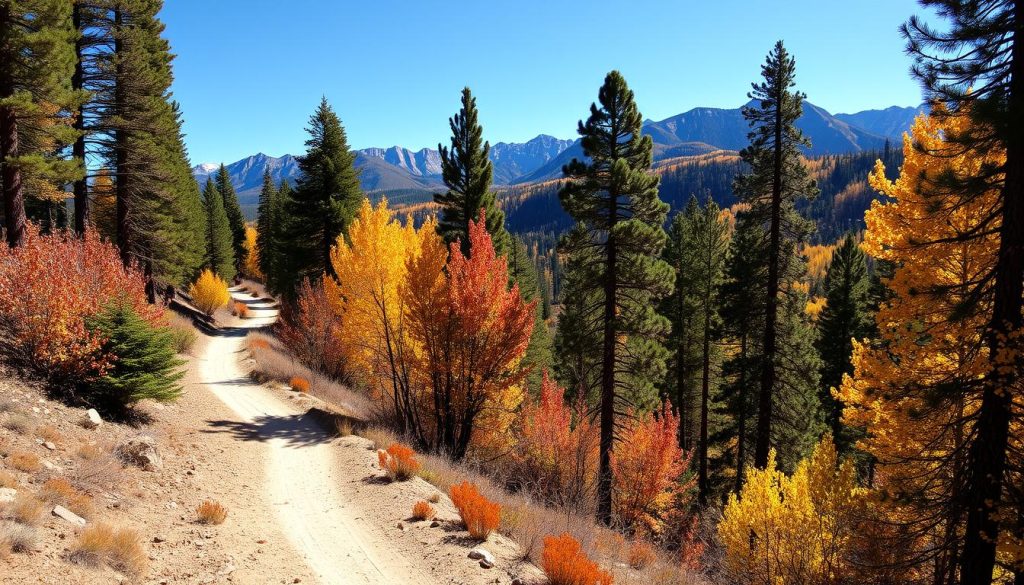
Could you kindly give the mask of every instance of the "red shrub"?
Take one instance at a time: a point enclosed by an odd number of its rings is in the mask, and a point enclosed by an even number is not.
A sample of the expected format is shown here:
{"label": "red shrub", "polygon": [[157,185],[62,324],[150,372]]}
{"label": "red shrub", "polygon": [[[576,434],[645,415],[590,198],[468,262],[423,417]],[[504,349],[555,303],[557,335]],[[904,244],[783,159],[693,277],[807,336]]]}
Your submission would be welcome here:
{"label": "red shrub", "polygon": [[541,567],[547,576],[551,585],[609,585],[613,584],[613,578],[609,573],[602,570],[584,553],[578,541],[567,532],[558,537],[550,536],[544,538],[544,544],[541,562]]}
{"label": "red shrub", "polygon": [[645,540],[636,540],[630,545],[628,556],[628,563],[630,567],[637,570],[641,570],[652,564],[657,558],[657,554],[653,545]]}
{"label": "red shrub", "polygon": [[275,326],[275,332],[285,347],[289,349],[297,359],[308,367],[335,379],[344,379],[346,371],[346,360],[340,334],[341,322],[329,303],[321,282],[312,283],[305,279],[298,289],[298,294],[294,304],[287,305],[282,309],[281,317]]}
{"label": "red shrub", "polygon": [[95,231],[88,231],[83,239],[67,234],[40,235],[36,226],[29,226],[24,246],[16,248],[0,247],[0,323],[9,333],[18,352],[26,362],[48,376],[59,378],[85,379],[103,372],[110,358],[100,354],[101,339],[85,328],[84,317],[93,314],[112,299],[123,296],[130,300],[136,312],[155,324],[161,321],[161,310],[146,302],[143,276],[139,270],[125,268],[115,247],[102,241]]}
{"label": "red shrub", "polygon": [[420,467],[419,462],[414,458],[415,453],[412,449],[399,443],[394,443],[385,450],[379,450],[378,455],[380,466],[391,480],[405,480],[410,478],[416,474]]}
{"label": "red shrub", "polygon": [[290,380],[290,386],[293,391],[304,393],[309,393],[310,389],[310,382],[305,378],[298,376],[293,376]]}
{"label": "red shrub", "polygon": [[497,528],[500,522],[501,508],[499,504],[490,501],[479,493],[477,486],[469,482],[465,482],[461,484],[453,485],[450,490],[450,496],[453,503],[456,507],[471,537],[484,540]]}
{"label": "red shrub", "polygon": [[427,501],[419,501],[413,506],[412,517],[417,520],[432,520],[436,515],[436,511]]}

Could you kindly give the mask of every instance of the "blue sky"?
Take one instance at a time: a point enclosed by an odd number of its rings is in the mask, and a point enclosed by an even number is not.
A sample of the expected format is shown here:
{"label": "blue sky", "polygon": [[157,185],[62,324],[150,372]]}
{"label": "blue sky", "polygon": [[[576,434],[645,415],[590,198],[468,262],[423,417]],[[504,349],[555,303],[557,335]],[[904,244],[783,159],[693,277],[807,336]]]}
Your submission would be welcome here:
{"label": "blue sky", "polygon": [[457,110],[460,89],[469,84],[477,98],[486,139],[492,142],[524,141],[542,132],[562,138],[575,137],[576,121],[586,115],[607,70],[620,69],[634,90],[644,117],[660,120],[697,106],[736,107],[741,104],[769,48],[780,37],[797,58],[798,86],[812,102],[834,113],[920,103],[920,87],[908,74],[909,61],[897,29],[910,14],[922,11],[913,0],[629,0],[407,1],[289,0],[168,0],[162,13],[176,58],[174,94],[182,106],[192,162],[232,162],[257,151],[276,156],[302,152],[307,118],[325,94],[345,124],[352,148],[398,145],[416,149],[448,140],[447,118]]}

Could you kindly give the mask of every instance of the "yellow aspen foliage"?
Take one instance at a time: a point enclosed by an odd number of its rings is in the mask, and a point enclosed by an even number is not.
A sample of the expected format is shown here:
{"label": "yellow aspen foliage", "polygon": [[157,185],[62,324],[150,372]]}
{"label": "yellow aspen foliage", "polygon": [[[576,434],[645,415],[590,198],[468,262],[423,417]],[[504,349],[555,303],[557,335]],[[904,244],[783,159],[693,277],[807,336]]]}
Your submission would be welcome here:
{"label": "yellow aspen foliage", "polygon": [[242,273],[251,278],[261,281],[265,281],[265,276],[260,269],[259,252],[256,244],[257,240],[257,232],[256,228],[250,226],[246,226],[246,238],[245,242],[246,256],[242,266]]}
{"label": "yellow aspen foliage", "polygon": [[887,180],[881,161],[868,178],[871,186],[888,199],[874,202],[865,217],[867,228],[862,246],[867,254],[896,266],[886,285],[893,295],[881,305],[875,319],[879,333],[878,343],[853,342],[854,375],[846,376],[834,395],[844,403],[843,424],[864,430],[857,447],[875,459],[874,495],[883,524],[902,526],[901,533],[914,536],[888,546],[911,560],[930,559],[928,571],[937,573],[941,582],[955,567],[956,524],[948,522],[946,510],[957,492],[961,453],[970,430],[968,422],[980,399],[967,390],[988,371],[988,350],[984,342],[985,315],[992,313],[989,295],[967,298],[967,290],[994,266],[999,243],[997,234],[960,238],[980,224],[996,206],[999,193],[994,190],[966,203],[938,192],[937,182],[942,176],[975,177],[984,164],[1002,164],[1006,154],[993,150],[984,158],[944,143],[944,135],[961,134],[971,122],[966,114],[939,117],[919,116],[903,143],[904,164],[896,181]]}
{"label": "yellow aspen foliage", "polygon": [[723,518],[718,527],[718,535],[725,551],[723,568],[734,582],[755,585],[802,585],[840,583],[853,572],[849,562],[857,518],[864,503],[864,489],[858,487],[855,466],[849,459],[840,463],[830,436],[825,436],[808,458],[800,462],[790,477],[776,468],[774,449],[764,470],[749,469],[741,496],[731,495],[723,511]]}
{"label": "yellow aspen foliage", "polygon": [[219,308],[226,306],[231,298],[227,283],[209,269],[205,269],[198,278],[190,287],[189,292],[194,306],[206,314],[211,315]]}

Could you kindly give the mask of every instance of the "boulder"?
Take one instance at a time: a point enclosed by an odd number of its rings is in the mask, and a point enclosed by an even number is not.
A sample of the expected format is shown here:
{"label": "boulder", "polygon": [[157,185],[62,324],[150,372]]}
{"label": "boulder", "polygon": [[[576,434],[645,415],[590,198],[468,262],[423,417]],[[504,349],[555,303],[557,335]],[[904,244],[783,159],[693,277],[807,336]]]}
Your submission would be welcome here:
{"label": "boulder", "polygon": [[53,515],[61,518],[70,523],[81,527],[86,525],[86,520],[67,509],[59,505],[58,505],[53,508],[52,513]]}
{"label": "boulder", "polygon": [[88,429],[93,429],[97,428],[103,424],[103,421],[98,412],[94,409],[89,409],[82,418],[81,423],[82,426]]}
{"label": "boulder", "polygon": [[[496,560],[491,552],[481,547],[473,548],[469,553],[469,558],[476,560],[480,560],[482,567],[485,563],[493,566]],[[487,569],[491,567],[483,567]]]}
{"label": "boulder", "polygon": [[17,494],[17,490],[10,488],[0,488],[0,504],[13,502],[15,499]]}
{"label": "boulder", "polygon": [[146,471],[152,472],[161,469],[163,464],[162,459],[157,448],[155,439],[146,435],[142,435],[126,441],[117,447],[116,452],[123,461],[141,468]]}

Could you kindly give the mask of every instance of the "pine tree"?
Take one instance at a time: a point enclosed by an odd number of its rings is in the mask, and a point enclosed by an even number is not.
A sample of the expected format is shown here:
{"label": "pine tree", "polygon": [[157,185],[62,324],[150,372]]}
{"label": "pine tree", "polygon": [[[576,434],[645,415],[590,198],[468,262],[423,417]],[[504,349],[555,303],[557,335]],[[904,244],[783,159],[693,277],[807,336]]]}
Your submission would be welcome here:
{"label": "pine tree", "polygon": [[288,293],[305,278],[317,278],[324,273],[337,278],[329,255],[339,236],[346,235],[351,222],[356,215],[364,197],[360,187],[357,170],[354,166],[355,154],[350,150],[345,132],[340,120],[324,97],[315,113],[311,116],[307,130],[309,137],[306,142],[307,152],[297,160],[301,173],[294,191],[288,200],[286,210],[289,222],[300,228],[287,235],[289,263],[286,283],[282,283],[282,292]]}
{"label": "pine tree", "polygon": [[552,338],[542,314],[543,310],[539,277],[536,266],[531,259],[524,243],[519,237],[509,235],[507,247],[508,251],[507,259],[510,284],[517,284],[523,300],[527,302],[536,301],[534,327],[526,353],[523,359],[523,366],[530,371],[527,380],[529,389],[540,389],[543,374],[552,367]]}
{"label": "pine tree", "polygon": [[272,179],[269,168],[264,170],[263,183],[258,203],[257,218],[257,246],[260,270],[266,277],[268,284],[276,270],[277,262],[276,256],[279,252],[278,245],[274,238],[276,226],[281,219],[277,217],[279,192]]}
{"label": "pine tree", "polygon": [[[949,137],[954,146],[976,154],[979,161],[991,151],[1004,149],[1007,156],[1003,165],[985,165],[973,176],[958,180],[954,177],[939,178],[937,193],[969,204],[996,186],[1003,194],[993,212],[961,238],[979,240],[995,229],[1000,235],[1000,250],[995,267],[980,281],[974,284],[968,310],[987,289],[995,292],[987,332],[989,348],[1003,347],[1024,328],[1024,137],[1020,127],[1024,116],[1024,50],[1020,36],[1024,20],[1024,5],[1015,0],[921,0],[925,6],[936,9],[948,24],[936,30],[915,17],[903,28],[910,54],[915,57],[914,71],[921,80],[930,99],[946,104],[948,113],[967,113],[975,122],[962,134]],[[974,415],[977,430],[968,449],[966,482],[962,508],[967,511],[966,537],[960,567],[961,584],[974,585],[991,583],[996,559],[996,542],[1002,540],[1003,518],[1014,518],[1016,538],[1024,538],[1024,503],[1016,501],[1014,513],[1001,509],[1005,497],[1008,454],[1011,450],[1010,431],[1014,411],[1012,403],[1024,366],[1020,350],[1007,352],[993,350],[990,354],[990,370],[984,378],[983,400]],[[1014,567],[1017,582],[1024,582],[1024,569]]]}
{"label": "pine tree", "polygon": [[301,261],[291,254],[291,239],[295,230],[299,228],[287,211],[294,203],[292,196],[293,192],[290,185],[286,179],[282,179],[278,187],[276,196],[272,201],[268,214],[276,221],[271,225],[270,238],[271,244],[275,247],[275,251],[272,255],[274,262],[273,271],[267,274],[269,289],[281,295],[289,294],[293,276],[298,273],[298,263]]}
{"label": "pine tree", "polygon": [[580,264],[581,287],[600,292],[601,363],[600,402],[600,452],[597,517],[606,524],[612,521],[613,479],[610,460],[614,444],[616,410],[627,400],[640,409],[650,409],[657,399],[654,383],[665,375],[666,350],[660,343],[670,327],[666,319],[655,312],[655,302],[671,292],[673,284],[672,268],[659,257],[667,239],[663,227],[669,207],[658,198],[658,177],[649,172],[653,155],[653,140],[641,132],[643,118],[621,73],[613,71],[607,75],[599,93],[600,106],[592,103],[590,118],[578,124],[583,152],[589,161],[573,160],[562,169],[568,181],[559,194],[564,209],[579,225],[562,240],[562,249]]}
{"label": "pine tree", "polygon": [[452,132],[451,148],[438,144],[442,166],[442,178],[448,189],[446,193],[435,194],[434,200],[442,209],[438,230],[448,244],[459,240],[464,254],[468,253],[468,226],[470,221],[475,221],[482,207],[485,211],[487,228],[500,254],[508,243],[508,236],[504,226],[504,214],[497,206],[494,193],[490,191],[493,175],[493,166],[489,158],[489,143],[482,140],[483,129],[479,123],[476,101],[468,87],[462,90],[462,106],[459,112],[448,121]]}
{"label": "pine tree", "polygon": [[866,260],[853,235],[849,234],[834,252],[825,279],[826,303],[818,318],[817,328],[818,332],[817,348],[822,361],[821,380],[823,390],[821,400],[837,447],[842,453],[852,447],[850,435],[841,424],[842,404],[832,397],[831,389],[839,387],[842,377],[853,373],[851,359],[853,339],[861,340],[870,332],[869,289]]}
{"label": "pine tree", "polygon": [[[602,330],[600,320],[602,303],[600,292],[590,285],[599,276],[589,272],[599,268],[599,261],[583,257],[584,252],[577,252],[564,266],[559,314],[554,339],[555,371],[571,400],[583,399],[592,404],[600,399],[600,375]],[[574,229],[582,231],[583,226],[577,225]]]}
{"label": "pine tree", "polygon": [[203,195],[204,206],[206,213],[206,266],[226,281],[230,281],[235,275],[235,266],[229,221],[223,206],[223,200],[212,180],[208,180]]}
{"label": "pine tree", "polygon": [[74,30],[72,26],[70,2],[58,0],[2,0],[0,4],[0,185],[7,242],[11,247],[24,244],[26,224],[25,200],[29,194],[45,200],[63,201],[62,191],[57,187],[82,176],[81,161],[63,159],[55,154],[75,139],[66,114],[76,108],[82,96],[71,90],[70,80],[74,69]]}
{"label": "pine tree", "polygon": [[753,90],[748,96],[759,104],[744,107],[743,115],[750,125],[749,146],[741,151],[741,157],[750,167],[750,172],[737,177],[734,188],[741,200],[752,206],[752,214],[767,225],[768,236],[766,297],[760,385],[754,462],[757,467],[764,468],[767,462],[771,441],[773,417],[779,375],[778,368],[780,307],[780,294],[792,280],[784,273],[788,264],[796,265],[787,258],[793,255],[793,242],[802,239],[809,230],[809,224],[798,215],[793,207],[797,199],[813,197],[818,192],[801,157],[800,147],[809,146],[809,141],[795,125],[802,114],[803,93],[790,90],[795,84],[795,62],[780,40],[769,54],[762,68],[763,81],[753,84]]}
{"label": "pine tree", "polygon": [[176,399],[182,392],[180,381],[184,376],[185,361],[177,358],[173,337],[169,329],[155,326],[141,317],[128,301],[114,301],[96,314],[86,318],[86,329],[99,332],[104,340],[103,350],[117,357],[110,370],[94,381],[89,382],[90,397],[98,403],[113,407],[123,408],[144,399],[148,399],[163,402]]}
{"label": "pine tree", "polygon": [[225,165],[221,164],[216,179],[216,186],[223,199],[224,208],[227,215],[231,230],[233,251],[237,270],[247,253],[245,245],[245,219],[239,203],[238,198]]}

